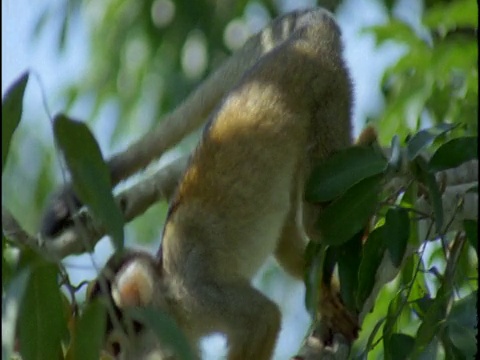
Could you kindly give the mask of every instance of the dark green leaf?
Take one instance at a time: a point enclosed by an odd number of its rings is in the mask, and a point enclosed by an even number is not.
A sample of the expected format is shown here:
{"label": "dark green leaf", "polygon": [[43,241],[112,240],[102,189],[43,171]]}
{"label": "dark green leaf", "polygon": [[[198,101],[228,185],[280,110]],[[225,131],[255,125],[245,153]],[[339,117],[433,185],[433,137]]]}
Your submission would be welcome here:
{"label": "dark green leaf", "polygon": [[400,333],[395,333],[391,335],[389,344],[389,348],[384,350],[389,351],[391,360],[401,360],[408,359],[414,345],[414,338],[408,335]]}
{"label": "dark green leaf", "polygon": [[[454,322],[449,322],[447,329],[449,337],[456,348],[464,355],[466,359],[474,359],[478,351],[476,338],[477,332],[473,327],[465,327],[458,324]],[[469,316],[475,318],[477,314],[475,312]]]}
{"label": "dark green leaf", "polygon": [[159,340],[162,347],[164,346],[174,351],[178,359],[187,360],[194,359],[193,353],[187,340],[182,332],[171,318],[165,313],[153,308],[135,308],[128,311],[132,318],[137,320],[144,324],[155,333]]}
{"label": "dark green leaf", "polygon": [[401,263],[406,250],[410,231],[409,227],[410,221],[407,210],[400,208],[393,208],[388,210],[385,221],[386,243],[390,256],[395,267],[399,267]]}
{"label": "dark green leaf", "polygon": [[14,349],[15,344],[15,340],[17,319],[19,315],[19,308],[18,304],[22,302],[27,285],[29,281],[30,273],[30,268],[20,270],[10,282],[6,291],[5,296],[2,300],[2,359],[10,359]]}
{"label": "dark green leaf", "polygon": [[441,285],[437,292],[436,297],[427,312],[417,332],[414,349],[414,354],[418,357],[429,346],[436,335],[444,329],[445,323],[445,318],[447,317],[448,309],[452,295],[454,286],[454,280],[455,270],[457,267],[461,252],[464,247],[465,241],[462,239],[457,237],[453,242],[450,250],[450,257],[442,279]]}
{"label": "dark green leaf", "polygon": [[[397,321],[402,311],[404,304],[404,297],[401,291],[396,294],[396,295],[390,302],[388,309],[386,322],[383,328],[383,341],[385,349],[390,349],[391,347],[390,343],[393,333],[397,331]],[[391,352],[386,352],[385,355],[389,356]]]}
{"label": "dark green leaf", "polygon": [[377,204],[377,197],[380,190],[380,184],[383,178],[383,174],[370,177],[363,180],[351,188],[343,195],[332,203],[323,211],[318,224],[320,228],[322,236],[322,241],[327,245],[339,245],[350,239],[357,233],[363,229],[372,215]]}
{"label": "dark green leaf", "polygon": [[467,219],[463,221],[464,228],[466,233],[467,239],[472,247],[475,249],[478,249],[478,220],[473,220]]}
{"label": "dark green leaf", "polygon": [[463,163],[474,159],[478,159],[478,139],[475,135],[471,137],[462,137],[453,139],[445,143],[439,147],[430,160],[428,167],[431,172],[435,172],[459,166]]}
{"label": "dark green leaf", "polygon": [[392,139],[391,144],[391,155],[389,160],[388,161],[388,168],[395,172],[401,171],[400,170],[402,166],[402,155],[399,138],[396,134]]}
{"label": "dark green leaf", "polygon": [[415,160],[416,170],[415,174],[418,180],[425,185],[426,185],[429,191],[429,199],[434,211],[435,219],[435,227],[438,234],[442,233],[444,218],[443,204],[441,194],[437,183],[434,174],[429,172],[426,160],[421,157],[417,157]]}
{"label": "dark green leaf", "polygon": [[54,131],[55,137],[63,153],[72,178],[74,188],[81,201],[90,208],[96,218],[98,218],[106,228],[108,234],[112,237],[114,246],[118,249],[122,249],[124,240],[123,226],[124,224],[123,216],[113,197],[111,189],[111,182],[108,168],[103,160],[100,149],[95,139],[86,125],[80,122],[72,120],[63,115],[60,115],[55,118],[54,125]]}
{"label": "dark green leaf", "polygon": [[322,280],[324,263],[325,261],[326,249],[323,244],[310,241],[307,246],[305,253],[307,268],[305,276],[306,291],[305,300],[306,308],[312,316],[316,315],[319,296],[320,285]]}
{"label": "dark green leaf", "polygon": [[435,139],[441,135],[453,129],[456,125],[442,123],[428,129],[421,130],[417,133],[408,141],[407,146],[407,155],[409,160],[413,160],[423,149],[432,144]]}
{"label": "dark green leaf", "polygon": [[57,359],[62,355],[61,340],[66,330],[66,324],[62,308],[62,304],[59,287],[57,281],[58,270],[56,264],[51,264],[37,258],[34,262],[31,263],[32,271],[28,285],[22,302],[19,321],[19,333],[20,351],[23,359],[28,360],[32,359],[39,360],[43,359],[48,360]]}
{"label": "dark green leaf", "polygon": [[29,74],[27,71],[8,88],[2,102],[2,173],[5,166],[8,153],[12,136],[18,125],[21,119],[23,108],[23,102],[24,92],[29,78]]}
{"label": "dark green leaf", "polygon": [[100,301],[94,301],[89,303],[88,303],[82,314],[82,315],[75,325],[75,329],[73,333],[72,346],[71,350],[73,355],[73,359],[92,360],[98,360],[103,344],[106,328],[106,323],[107,315],[105,305]]}
{"label": "dark green leaf", "polygon": [[386,248],[386,243],[387,240],[384,226],[377,228],[371,232],[363,248],[363,253],[358,273],[358,283],[357,306],[358,308],[362,308],[363,304],[370,294],[374,286],[376,273],[384,255]]}
{"label": "dark green leaf", "polygon": [[372,147],[355,146],[339,152],[332,156],[322,164],[315,168],[306,186],[306,200],[313,202],[322,202],[331,200],[340,195],[357,183],[366,178],[381,173],[386,169],[387,163],[386,159],[377,151]]}
{"label": "dark green leaf", "polygon": [[355,235],[352,239],[348,241],[336,248],[338,267],[338,271],[341,288],[340,289],[341,297],[347,308],[353,311],[357,310],[356,305],[356,299],[358,288],[358,276],[362,253],[362,239],[364,232],[362,231]]}
{"label": "dark green leaf", "polygon": [[413,304],[413,308],[419,317],[423,320],[424,317],[430,307],[433,303],[434,300],[429,296],[431,295],[426,295],[421,298],[418,298]]}
{"label": "dark green leaf", "polygon": [[478,291],[474,291],[467,296],[453,303],[452,308],[448,316],[447,320],[448,322],[453,321],[457,324],[469,328],[473,328],[477,325],[477,321],[476,317],[477,313],[476,305],[478,293]]}

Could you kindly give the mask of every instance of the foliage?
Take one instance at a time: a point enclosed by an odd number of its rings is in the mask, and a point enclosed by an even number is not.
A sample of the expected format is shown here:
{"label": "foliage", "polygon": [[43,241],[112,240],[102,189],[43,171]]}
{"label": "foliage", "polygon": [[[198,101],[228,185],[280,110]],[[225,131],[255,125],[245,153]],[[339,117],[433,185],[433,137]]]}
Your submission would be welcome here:
{"label": "foliage", "polygon": [[[374,34],[379,45],[393,41],[404,45],[405,53],[384,75],[381,83],[387,106],[376,121],[381,144],[392,143],[391,156],[386,159],[376,147],[356,147],[337,154],[316,169],[308,184],[307,197],[313,202],[330,202],[318,224],[326,239],[322,247],[311,243],[307,251],[311,265],[306,303],[311,307],[318,295],[314,289],[328,266],[337,261],[343,299],[350,309],[361,310],[374,290],[378,277],[384,270],[384,258],[389,258],[398,274],[392,282],[380,288],[373,311],[365,316],[360,335],[353,348],[353,357],[394,359],[436,357],[471,359],[476,352],[475,305],[478,291],[477,218],[463,220],[463,229],[452,229],[441,199],[444,190],[434,173],[453,168],[471,159],[478,159],[477,145],[478,89],[477,45],[478,7],[473,0],[426,1],[421,28],[415,29],[392,15],[388,23],[365,30]],[[59,37],[59,48],[64,47],[71,18],[86,10],[91,34],[91,66],[84,81],[66,89],[66,110],[86,96],[96,99],[89,120],[94,118],[109,99],[114,98],[120,109],[113,139],[128,129],[129,123],[147,107],[148,118],[156,119],[179,103],[191,89],[219,64],[229,51],[223,39],[224,29],[235,19],[240,19],[251,3],[246,1],[224,1],[221,6],[212,6],[208,0],[174,2],[175,21],[164,23],[159,20],[156,6],[174,3],[169,1],[77,1],[68,2]],[[2,359],[14,352],[18,338],[22,358],[98,358],[99,338],[91,333],[101,334],[105,324],[98,320],[105,311],[101,304],[79,305],[75,298],[76,288],[70,284],[63,265],[49,262],[30,250],[10,241],[7,234],[2,240],[2,332],[6,339],[2,344]],[[123,245],[122,220],[117,216],[102,218],[101,213],[114,214],[111,194],[98,144],[86,126],[61,116],[54,122],[55,135],[76,184],[86,184],[82,177],[92,180],[83,201],[98,209],[98,215],[115,236],[118,247]],[[21,118],[23,97],[28,78],[25,73],[7,92],[2,101],[2,176],[14,132]],[[181,54],[192,37],[202,42],[208,55],[205,68],[190,77],[185,75]],[[151,323],[160,337],[180,348],[185,343],[181,334],[170,331],[173,326],[165,315],[146,309],[143,322]],[[392,189],[382,186],[400,174],[409,177],[405,187]],[[274,1],[257,2],[271,18],[279,14]],[[427,199],[433,211],[423,214],[414,207],[420,195]],[[54,10],[47,7],[36,28],[43,27]],[[72,139],[80,142],[84,152],[68,151]],[[421,237],[420,221],[427,221],[432,231]],[[60,290],[59,283],[67,284],[69,299]],[[97,173],[89,172],[93,161]],[[49,175],[40,173],[39,183]],[[384,1],[391,10],[393,1]],[[3,321],[9,331],[3,332]]]}

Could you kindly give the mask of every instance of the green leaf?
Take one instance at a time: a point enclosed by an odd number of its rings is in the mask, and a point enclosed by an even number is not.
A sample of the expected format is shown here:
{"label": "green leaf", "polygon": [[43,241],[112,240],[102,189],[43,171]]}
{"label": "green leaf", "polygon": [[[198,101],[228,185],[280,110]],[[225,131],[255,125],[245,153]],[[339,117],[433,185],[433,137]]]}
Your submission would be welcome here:
{"label": "green leaf", "polygon": [[395,172],[397,172],[401,170],[402,164],[402,155],[399,138],[396,134],[392,139],[391,142],[391,155],[389,160],[388,161],[388,168]]}
{"label": "green leaf", "polygon": [[58,115],[54,121],[54,132],[56,140],[64,155],[69,170],[71,174],[75,192],[79,197],[82,202],[90,208],[96,218],[98,218],[106,228],[107,232],[113,239],[113,244],[117,250],[122,250],[124,242],[124,235],[123,231],[124,221],[123,216],[113,197],[111,189],[111,181],[108,168],[104,161],[98,144],[86,125],[80,122],[70,119],[63,115]]}
{"label": "green leaf", "polygon": [[[464,355],[466,359],[474,359],[478,351],[476,337],[476,333],[477,333],[473,327],[467,328],[458,324],[454,322],[449,322],[447,329],[448,335],[452,342],[455,347]],[[471,315],[472,319],[476,317],[476,312]]]}
{"label": "green leaf", "polygon": [[72,346],[71,350],[73,355],[73,359],[92,360],[98,360],[102,349],[106,331],[106,324],[107,314],[105,305],[100,301],[93,301],[88,303],[81,316],[75,324],[75,329],[73,333]]}
{"label": "green leaf", "polygon": [[478,220],[473,220],[467,219],[463,221],[463,223],[464,227],[467,238],[467,239],[472,247],[477,250],[478,248]]}
{"label": "green leaf", "polygon": [[[392,336],[397,329],[397,322],[400,315],[402,311],[404,303],[404,297],[401,291],[396,294],[396,295],[390,302],[388,307],[387,316],[385,324],[383,328],[383,341],[385,349],[391,349],[390,341]],[[385,352],[385,355],[387,355],[387,358],[390,358],[390,352]]]}
{"label": "green leaf", "polygon": [[383,179],[383,174],[379,174],[365,179],[356,184],[348,190],[339,198],[332,203],[323,211],[318,223],[322,237],[322,242],[327,245],[339,245],[350,239],[357,233],[363,229],[372,215],[376,207],[378,194],[380,190],[380,184]]}
{"label": "green leaf", "polygon": [[130,309],[127,312],[132,318],[137,320],[144,324],[155,333],[159,340],[162,347],[166,347],[172,350],[179,359],[186,360],[194,359],[192,351],[186,338],[175,322],[165,313],[157,309],[147,307],[143,308],[136,308]]}
{"label": "green leaf", "polygon": [[315,317],[317,310],[317,306],[319,298],[319,292],[322,279],[326,253],[326,247],[321,243],[317,243],[311,240],[307,245],[305,252],[305,257],[307,265],[307,270],[305,276],[306,293],[305,296],[305,305],[311,316]]}
{"label": "green leaf", "polygon": [[447,319],[448,322],[452,321],[459,325],[464,327],[473,328],[477,326],[477,318],[476,320],[477,311],[476,304],[479,291],[475,290],[467,296],[453,303],[452,307]]}
{"label": "green leaf", "polygon": [[19,305],[22,301],[31,273],[29,268],[27,268],[19,271],[10,282],[6,291],[5,296],[2,300],[2,359],[10,359],[14,349],[16,337],[16,329],[17,319],[19,315]]}
{"label": "green leaf", "polygon": [[340,195],[357,183],[364,179],[381,173],[386,169],[387,163],[386,159],[377,151],[373,147],[354,146],[353,147],[340,151],[329,158],[319,166],[314,169],[306,186],[306,200],[313,202],[322,202],[331,200]]}
{"label": "green leaf", "polygon": [[375,34],[377,46],[387,41],[394,41],[407,44],[411,46],[417,43],[421,42],[421,40],[416,33],[413,28],[406,23],[399,20],[390,20],[387,24],[383,25],[379,25],[368,27],[362,31],[365,32],[372,32]]}
{"label": "green leaf", "polygon": [[362,231],[355,235],[352,239],[348,241],[336,248],[338,267],[338,271],[341,288],[340,289],[341,297],[348,309],[353,311],[357,310],[356,303],[356,299],[358,288],[358,277],[362,253],[362,239],[364,232]]}
{"label": "green leaf", "polygon": [[367,359],[367,357],[366,357],[368,353],[371,349],[373,344],[373,342],[377,333],[378,332],[385,321],[387,317],[383,317],[379,320],[378,320],[368,338],[367,344],[365,348],[364,357],[361,358],[363,359]]}
{"label": "green leaf", "polygon": [[393,208],[388,210],[385,220],[386,239],[389,239],[386,243],[390,257],[395,267],[399,267],[403,259],[406,249],[409,237],[410,229],[409,230],[410,221],[407,210],[400,208]]}
{"label": "green leaf", "polygon": [[30,264],[32,272],[22,303],[19,320],[19,334],[20,350],[22,359],[27,360],[33,359],[38,360],[46,359],[45,360],[57,359],[62,355],[61,340],[66,330],[66,323],[65,321],[59,287],[57,281],[58,269],[55,264],[48,263],[37,257]]}
{"label": "green leaf", "polygon": [[12,136],[18,125],[21,119],[23,108],[23,99],[25,90],[30,73],[26,72],[20,76],[7,90],[2,102],[2,173],[5,166]]}
{"label": "green leaf", "polygon": [[419,156],[415,158],[414,164],[416,165],[415,174],[416,178],[422,183],[428,187],[429,193],[429,199],[431,204],[433,208],[435,219],[435,227],[438,234],[442,234],[444,219],[443,203],[440,191],[434,175],[428,171],[428,167],[427,163],[425,159]]}
{"label": "green leaf", "polygon": [[362,308],[365,301],[369,296],[374,287],[376,274],[385,252],[387,240],[384,226],[376,228],[372,231],[363,247],[363,253],[358,272],[358,282],[357,305],[358,308]]}
{"label": "green leaf", "polygon": [[414,160],[417,156],[423,149],[432,144],[435,139],[440,136],[453,129],[457,125],[442,123],[427,129],[422,130],[417,133],[408,141],[407,146],[407,155],[409,160]]}
{"label": "green leaf", "polygon": [[440,3],[428,10],[423,19],[425,25],[431,28],[435,28],[440,27],[444,29],[449,29],[459,27],[469,27],[478,28],[478,6],[476,2],[472,0],[458,0],[447,4]]}
{"label": "green leaf", "polygon": [[389,347],[385,350],[389,352],[392,360],[401,360],[408,359],[413,349],[414,343],[414,338],[408,335],[400,333],[393,333],[390,338]]}
{"label": "green leaf", "polygon": [[470,137],[462,137],[453,139],[441,145],[431,158],[428,165],[429,171],[434,172],[456,167],[463,163],[474,159],[478,159],[478,139],[475,135]]}

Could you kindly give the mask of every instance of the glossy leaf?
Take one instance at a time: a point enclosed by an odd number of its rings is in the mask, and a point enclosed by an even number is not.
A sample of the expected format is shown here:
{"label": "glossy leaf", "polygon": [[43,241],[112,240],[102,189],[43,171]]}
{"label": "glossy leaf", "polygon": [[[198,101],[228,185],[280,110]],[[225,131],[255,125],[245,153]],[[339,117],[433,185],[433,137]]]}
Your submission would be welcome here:
{"label": "glossy leaf", "polygon": [[369,219],[372,215],[377,205],[377,197],[380,190],[380,184],[383,178],[383,175],[376,175],[363,180],[345,192],[346,193],[336,200],[323,211],[318,223],[322,236],[322,241],[327,245],[340,245],[351,238],[365,227]]}
{"label": "glossy leaf", "polygon": [[407,211],[401,208],[393,208],[388,210],[385,221],[386,241],[387,248],[391,259],[395,267],[399,267],[401,263],[406,250],[410,232],[409,226],[410,224],[410,220]]}
{"label": "glossy leaf", "polygon": [[430,128],[422,130],[417,133],[408,141],[407,146],[407,155],[410,160],[413,160],[423,149],[432,144],[435,139],[441,135],[453,129],[456,125],[442,123]]}
{"label": "glossy leaf", "polygon": [[477,315],[477,307],[476,309],[478,294],[478,290],[475,290],[465,297],[453,303],[452,307],[448,316],[447,321],[453,321],[462,326],[470,328],[474,328],[477,324],[476,313]]}
{"label": "glossy leaf", "polygon": [[401,360],[408,359],[410,354],[412,351],[414,343],[414,338],[408,335],[400,333],[395,333],[391,335],[389,344],[389,348],[385,350],[390,352],[390,358],[393,360]]}
{"label": "glossy leaf", "polygon": [[471,137],[462,137],[453,139],[440,146],[429,161],[428,167],[431,172],[435,172],[456,167],[469,160],[478,159],[478,139],[475,135]]}
{"label": "glossy leaf", "polygon": [[340,290],[341,297],[347,308],[353,311],[357,310],[356,303],[356,299],[358,288],[358,279],[359,269],[362,257],[362,244],[363,230],[355,235],[352,239],[348,241],[336,248],[338,267],[338,273],[341,287]]}
{"label": "glossy leaf", "polygon": [[386,241],[388,241],[385,236],[386,235],[384,226],[382,226],[373,230],[369,235],[367,240],[363,247],[363,253],[358,273],[358,284],[357,307],[361,308],[373,289],[375,282],[376,273],[384,255],[386,248]]}
{"label": "glossy leaf", "polygon": [[363,179],[382,173],[386,169],[387,163],[386,159],[376,150],[372,147],[355,146],[350,148],[343,150],[332,156],[323,163],[314,169],[310,178],[306,186],[306,200],[313,202],[322,202],[331,200],[339,196]]}
{"label": "glossy leaf", "polygon": [[23,108],[23,99],[25,90],[29,77],[29,73],[27,72],[20,76],[7,90],[2,102],[2,173],[5,166],[9,150],[11,139],[21,119]]}
{"label": "glossy leaf", "polygon": [[[477,333],[474,328],[467,328],[458,324],[454,322],[449,322],[447,329],[448,335],[455,347],[464,355],[466,359],[474,359],[476,354],[478,350],[476,337]],[[475,317],[477,313],[474,313],[470,316]]]}
{"label": "glossy leaf", "polygon": [[467,219],[463,221],[463,223],[464,227],[467,238],[470,244],[474,249],[478,250],[478,220],[473,220]]}
{"label": "glossy leaf", "polygon": [[55,137],[64,155],[68,167],[71,174],[75,191],[82,202],[90,208],[96,218],[98,218],[106,228],[108,234],[112,237],[114,246],[118,249],[123,249],[124,235],[123,231],[124,221],[123,216],[113,197],[111,189],[111,182],[108,168],[104,161],[98,144],[86,125],[80,122],[70,119],[63,115],[55,117],[54,126],[54,131]]}

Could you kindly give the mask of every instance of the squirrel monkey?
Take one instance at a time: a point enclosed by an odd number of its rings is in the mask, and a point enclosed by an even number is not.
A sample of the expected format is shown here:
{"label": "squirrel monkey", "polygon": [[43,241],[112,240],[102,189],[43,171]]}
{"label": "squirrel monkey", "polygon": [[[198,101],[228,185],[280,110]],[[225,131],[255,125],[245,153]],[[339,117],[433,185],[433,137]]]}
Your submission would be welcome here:
{"label": "squirrel monkey", "polygon": [[[341,149],[352,145],[351,127],[352,89],[350,77],[342,56],[341,34],[336,22],[327,11],[319,9],[312,12],[314,19],[297,28],[287,39],[263,55],[240,79],[209,118],[202,137],[177,188],[170,205],[160,248],[156,256],[128,252],[114,265],[107,263],[109,295],[118,311],[129,306],[154,306],[167,312],[177,321],[195,352],[200,338],[215,332],[223,333],[228,341],[228,360],[271,359],[281,324],[281,315],[278,306],[251,285],[251,279],[269,256],[274,255],[284,270],[302,281],[306,270],[304,255],[307,238],[316,236],[313,224],[323,208],[320,204],[306,204],[303,198],[304,186],[314,165]],[[348,313],[330,287],[324,284],[318,311],[329,320],[332,330],[340,332],[351,341],[356,338],[358,328],[355,315]],[[113,348],[125,358],[146,358],[144,354],[153,349],[144,349],[141,356],[135,349],[121,348],[116,344]],[[101,294],[98,282],[93,286],[92,297]],[[371,142],[371,136],[362,134],[361,142]],[[161,352],[160,358],[171,358]]]}

